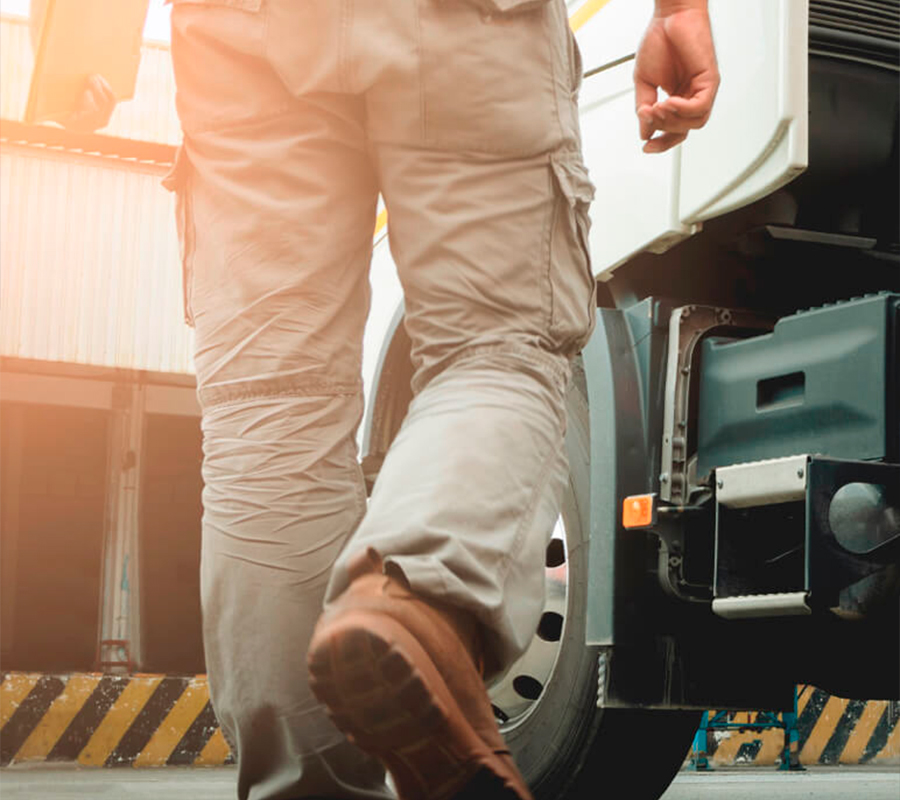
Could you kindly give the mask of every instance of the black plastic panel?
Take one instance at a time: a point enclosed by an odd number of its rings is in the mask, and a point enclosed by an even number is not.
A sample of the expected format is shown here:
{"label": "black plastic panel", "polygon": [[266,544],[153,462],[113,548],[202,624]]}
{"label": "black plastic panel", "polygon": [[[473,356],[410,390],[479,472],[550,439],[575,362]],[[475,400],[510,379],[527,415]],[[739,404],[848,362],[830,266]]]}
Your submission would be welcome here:
{"label": "black plastic panel", "polygon": [[896,295],[883,294],[798,313],[780,320],[771,334],[738,341],[709,340],[703,344],[698,423],[698,474],[703,475],[715,467],[805,453],[820,454],[842,459],[865,460],[888,460],[896,448],[896,370],[895,318]]}

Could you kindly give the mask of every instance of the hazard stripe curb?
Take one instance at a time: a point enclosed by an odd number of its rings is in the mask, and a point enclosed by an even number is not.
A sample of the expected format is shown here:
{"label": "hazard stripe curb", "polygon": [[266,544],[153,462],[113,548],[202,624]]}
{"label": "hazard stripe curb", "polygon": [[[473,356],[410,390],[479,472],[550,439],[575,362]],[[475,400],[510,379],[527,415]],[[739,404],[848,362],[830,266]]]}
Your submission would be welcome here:
{"label": "hazard stripe curb", "polygon": [[[835,697],[815,687],[801,687],[798,702],[798,716],[797,721],[799,762],[805,766],[817,765],[900,764],[900,700],[851,700]],[[780,728],[760,731],[710,730],[707,745],[707,759],[714,765],[773,765],[780,756],[784,741],[784,732]],[[733,712],[729,716],[732,723],[755,722],[758,712]]]}
{"label": "hazard stripe curb", "polygon": [[[0,674],[0,766],[26,762],[69,761],[88,766],[130,766],[197,765],[211,766],[234,763],[211,706],[206,676],[106,675],[97,672],[66,675],[13,672]],[[836,698],[817,688],[805,687],[799,695],[798,710],[799,755],[801,764],[900,764],[900,701],[864,701]],[[772,765],[781,752],[784,732],[776,729],[759,732],[710,731],[707,756],[713,765],[740,764]],[[732,712],[732,722],[754,721],[757,712]]]}
{"label": "hazard stripe curb", "polygon": [[210,703],[206,676],[126,675],[107,675],[96,673],[61,675],[11,672],[0,674],[0,766],[26,762],[69,761],[88,766],[136,766],[190,765],[211,766],[233,763],[233,757],[221,731]]}

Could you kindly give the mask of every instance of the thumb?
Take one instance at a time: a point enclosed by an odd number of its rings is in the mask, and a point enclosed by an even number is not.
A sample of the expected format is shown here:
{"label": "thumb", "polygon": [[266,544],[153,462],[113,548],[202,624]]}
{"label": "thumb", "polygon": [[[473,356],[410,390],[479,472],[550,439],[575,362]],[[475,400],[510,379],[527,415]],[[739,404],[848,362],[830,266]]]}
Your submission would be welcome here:
{"label": "thumb", "polygon": [[656,129],[653,120],[652,108],[657,101],[658,95],[657,86],[649,81],[643,79],[635,74],[635,105],[640,127],[640,139],[649,139]]}

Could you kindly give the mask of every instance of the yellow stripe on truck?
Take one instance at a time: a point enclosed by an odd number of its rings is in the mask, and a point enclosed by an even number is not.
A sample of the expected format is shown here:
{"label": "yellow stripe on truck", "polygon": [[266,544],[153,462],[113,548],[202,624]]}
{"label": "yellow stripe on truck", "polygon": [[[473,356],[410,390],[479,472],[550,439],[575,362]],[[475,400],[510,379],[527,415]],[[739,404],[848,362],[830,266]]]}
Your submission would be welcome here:
{"label": "yellow stripe on truck", "polygon": [[382,209],[379,213],[377,217],[373,236],[377,236],[387,224],[387,209]]}
{"label": "yellow stripe on truck", "polygon": [[609,0],[587,0],[570,18],[570,26],[575,33],[606,5],[611,1]]}

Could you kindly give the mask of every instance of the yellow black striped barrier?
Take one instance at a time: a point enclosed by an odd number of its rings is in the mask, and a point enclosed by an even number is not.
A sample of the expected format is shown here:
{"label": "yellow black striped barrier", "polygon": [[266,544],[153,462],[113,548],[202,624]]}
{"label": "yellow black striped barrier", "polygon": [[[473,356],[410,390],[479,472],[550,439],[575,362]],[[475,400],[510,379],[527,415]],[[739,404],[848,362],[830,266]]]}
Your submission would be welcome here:
{"label": "yellow black striped barrier", "polygon": [[[13,672],[0,675],[0,766],[29,761],[67,761],[94,766],[222,765],[233,761],[210,704],[206,676],[106,675],[98,673],[63,675]],[[900,702],[847,700],[834,697],[819,689],[807,686],[798,697],[799,756],[801,764],[900,764]],[[783,731],[777,729],[758,732],[710,731],[707,753],[712,764],[747,764],[772,765],[782,750]],[[734,722],[752,721],[755,712],[734,712]]]}
{"label": "yellow black striped barrier", "polygon": [[89,674],[57,675],[33,673],[9,673],[0,677],[0,766],[29,761],[72,761],[91,766],[219,765],[231,762],[232,758],[210,704],[206,676],[117,675]]}
{"label": "yellow black striped barrier", "polygon": [[[850,700],[836,697],[812,686],[799,688],[797,728],[799,762],[804,765],[867,764],[900,764],[900,701]],[[707,738],[707,757],[713,765],[755,764],[770,766],[780,757],[784,742],[784,732],[780,728],[761,731],[710,731]],[[729,721],[736,724],[755,721],[756,712],[733,712]]]}

